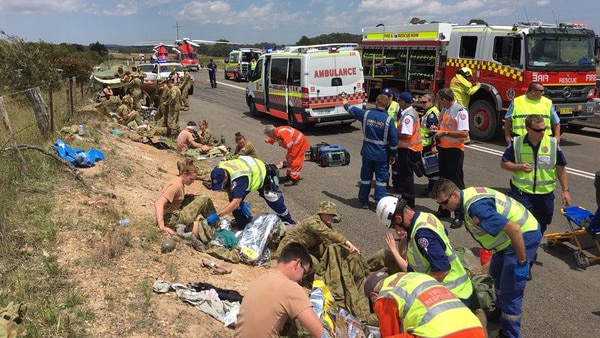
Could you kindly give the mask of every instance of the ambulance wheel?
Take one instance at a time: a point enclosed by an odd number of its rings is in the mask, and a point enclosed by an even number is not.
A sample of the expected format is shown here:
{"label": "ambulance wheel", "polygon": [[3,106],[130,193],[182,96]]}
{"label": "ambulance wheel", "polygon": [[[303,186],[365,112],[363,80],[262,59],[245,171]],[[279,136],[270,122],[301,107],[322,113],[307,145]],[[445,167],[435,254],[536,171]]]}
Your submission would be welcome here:
{"label": "ambulance wheel", "polygon": [[580,251],[576,251],[574,254],[576,259],[577,264],[580,268],[584,269],[588,267],[589,265],[589,260],[584,253]]}
{"label": "ambulance wheel", "polygon": [[296,120],[295,114],[291,113],[288,113],[288,125],[296,129],[301,130],[305,129],[305,124],[301,123]]}
{"label": "ambulance wheel", "polygon": [[487,141],[493,138],[499,130],[498,125],[498,121],[495,110],[490,103],[484,100],[478,100],[469,107],[469,124],[470,128],[469,133],[472,138],[481,141]]}
{"label": "ambulance wheel", "polygon": [[248,100],[248,104],[251,116],[259,116],[260,114],[261,113],[257,110],[256,105],[251,97],[249,97]]}

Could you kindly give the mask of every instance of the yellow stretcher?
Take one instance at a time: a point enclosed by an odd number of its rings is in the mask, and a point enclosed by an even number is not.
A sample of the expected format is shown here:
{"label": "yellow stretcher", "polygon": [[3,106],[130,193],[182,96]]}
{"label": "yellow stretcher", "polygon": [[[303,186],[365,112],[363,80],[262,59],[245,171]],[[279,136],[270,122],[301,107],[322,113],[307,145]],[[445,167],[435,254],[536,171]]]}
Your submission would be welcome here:
{"label": "yellow stretcher", "polygon": [[598,252],[600,255],[600,207],[595,215],[583,207],[577,206],[569,206],[561,209],[561,213],[567,220],[570,231],[559,233],[552,233],[544,235],[547,240],[547,246],[549,250],[559,243],[571,241],[576,244],[577,249],[574,253],[577,265],[581,268],[585,269],[589,266],[590,262],[594,262],[600,260],[600,256],[591,256],[587,255],[583,248],[579,239],[580,236],[591,236]]}

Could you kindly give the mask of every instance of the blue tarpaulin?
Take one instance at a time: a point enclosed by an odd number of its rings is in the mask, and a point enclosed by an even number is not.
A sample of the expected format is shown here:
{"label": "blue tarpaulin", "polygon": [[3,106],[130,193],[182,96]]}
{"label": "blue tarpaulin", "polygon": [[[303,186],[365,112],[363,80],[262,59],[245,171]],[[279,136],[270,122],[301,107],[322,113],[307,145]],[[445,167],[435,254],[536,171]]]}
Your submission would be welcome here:
{"label": "blue tarpaulin", "polygon": [[58,138],[53,145],[53,147],[58,153],[61,158],[69,162],[75,166],[80,167],[89,167],[93,166],[96,161],[100,160],[104,160],[104,154],[99,150],[93,148],[87,151],[80,149],[74,149],[69,146],[62,140]]}

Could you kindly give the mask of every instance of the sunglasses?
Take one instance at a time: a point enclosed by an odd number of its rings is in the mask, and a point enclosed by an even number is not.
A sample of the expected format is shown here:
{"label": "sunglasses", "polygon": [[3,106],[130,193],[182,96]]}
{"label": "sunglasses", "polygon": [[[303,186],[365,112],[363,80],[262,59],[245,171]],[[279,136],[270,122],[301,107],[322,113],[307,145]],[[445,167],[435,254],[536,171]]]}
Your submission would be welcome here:
{"label": "sunglasses", "polygon": [[537,128],[529,127],[529,129],[535,132],[540,133],[545,131],[547,129],[545,128]]}
{"label": "sunglasses", "polygon": [[440,202],[437,202],[439,205],[446,206],[449,202],[452,196],[456,190],[453,190],[446,199]]}

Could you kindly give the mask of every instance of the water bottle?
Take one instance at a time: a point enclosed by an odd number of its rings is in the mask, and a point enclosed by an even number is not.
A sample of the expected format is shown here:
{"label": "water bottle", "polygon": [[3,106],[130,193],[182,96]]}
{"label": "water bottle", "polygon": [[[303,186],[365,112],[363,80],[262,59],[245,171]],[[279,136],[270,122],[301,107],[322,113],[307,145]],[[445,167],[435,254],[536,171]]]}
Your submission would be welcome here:
{"label": "water bottle", "polygon": [[124,219],[120,219],[117,223],[117,225],[125,226],[129,224],[129,219],[127,218],[122,218]]}
{"label": "water bottle", "polygon": [[84,125],[82,124],[81,123],[78,127],[78,134],[79,136],[83,136],[85,133]]}

